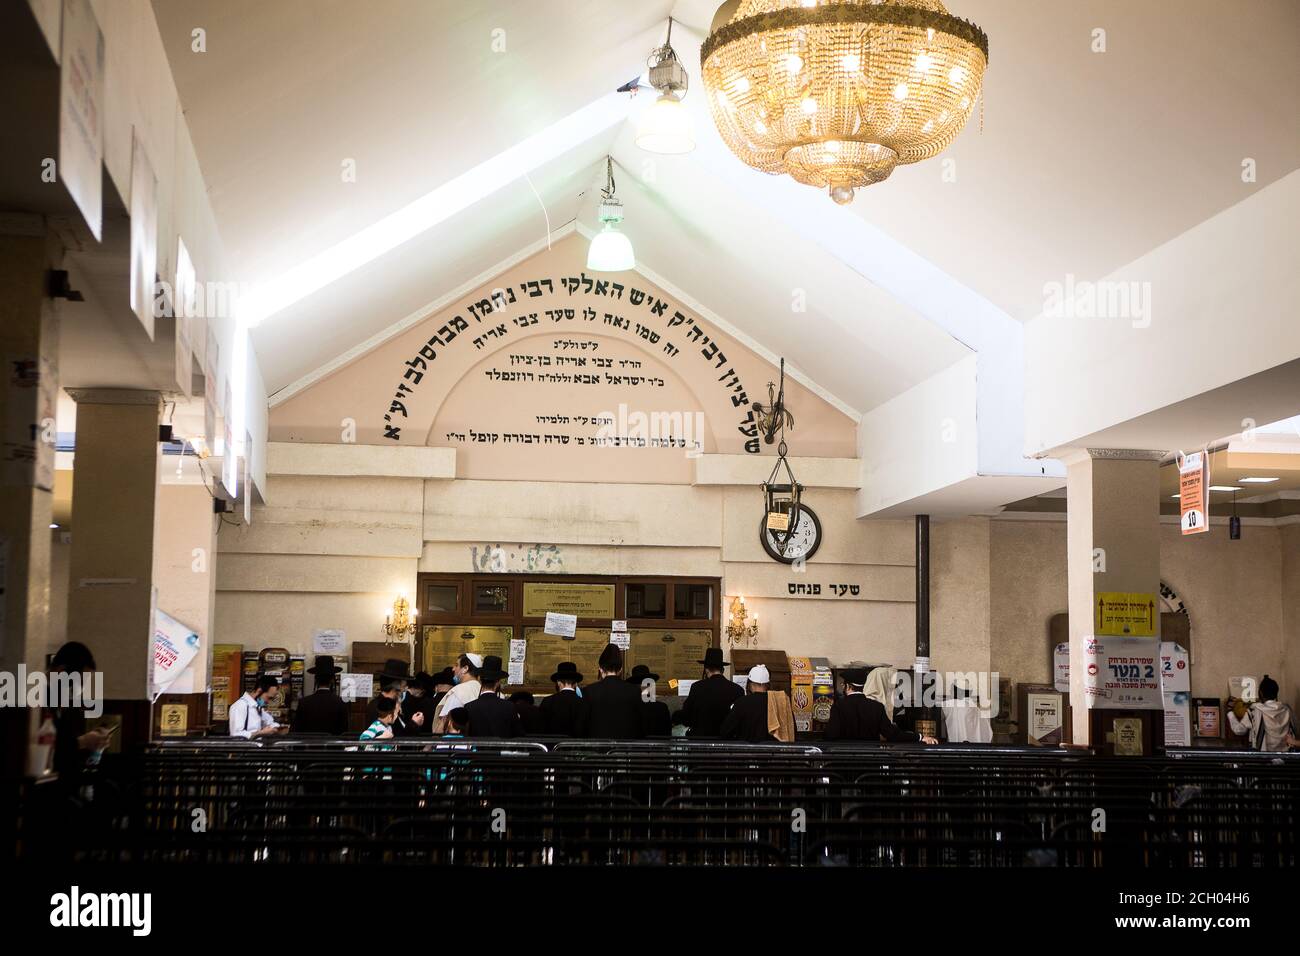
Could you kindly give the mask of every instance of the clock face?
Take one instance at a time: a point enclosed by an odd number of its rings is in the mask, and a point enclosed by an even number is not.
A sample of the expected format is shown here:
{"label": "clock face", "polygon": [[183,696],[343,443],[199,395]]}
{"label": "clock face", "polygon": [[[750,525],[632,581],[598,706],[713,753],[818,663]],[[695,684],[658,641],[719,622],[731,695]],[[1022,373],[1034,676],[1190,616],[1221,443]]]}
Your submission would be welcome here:
{"label": "clock face", "polygon": [[821,542],[822,531],[818,517],[808,506],[801,504],[797,521],[793,532],[785,543],[786,547],[783,552],[774,533],[767,529],[765,515],[760,524],[760,539],[766,552],[775,560],[784,563],[791,564],[797,561],[810,559],[818,548]]}

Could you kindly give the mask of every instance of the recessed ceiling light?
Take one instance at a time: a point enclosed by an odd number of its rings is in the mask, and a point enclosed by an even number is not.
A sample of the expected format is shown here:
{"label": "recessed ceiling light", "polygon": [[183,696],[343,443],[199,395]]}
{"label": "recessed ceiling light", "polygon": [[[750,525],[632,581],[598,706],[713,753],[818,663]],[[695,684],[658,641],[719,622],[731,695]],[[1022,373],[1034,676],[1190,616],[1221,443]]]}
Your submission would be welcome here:
{"label": "recessed ceiling light", "polygon": [[1222,492],[1233,491],[1237,491],[1242,490],[1236,486],[1210,485],[1209,490],[1212,491],[1218,491]]}
{"label": "recessed ceiling light", "polygon": [[1240,483],[1267,483],[1279,480],[1279,477],[1243,477],[1238,479]]}

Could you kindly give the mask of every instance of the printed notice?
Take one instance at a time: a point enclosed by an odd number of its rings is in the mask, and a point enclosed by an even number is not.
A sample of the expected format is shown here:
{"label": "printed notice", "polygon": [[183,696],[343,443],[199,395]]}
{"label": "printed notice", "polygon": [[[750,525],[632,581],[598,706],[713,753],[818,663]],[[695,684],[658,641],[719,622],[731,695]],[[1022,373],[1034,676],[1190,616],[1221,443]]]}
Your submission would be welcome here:
{"label": "printed notice", "polygon": [[547,612],[545,618],[544,633],[555,636],[568,637],[572,638],[576,635],[577,615],[553,612]]}

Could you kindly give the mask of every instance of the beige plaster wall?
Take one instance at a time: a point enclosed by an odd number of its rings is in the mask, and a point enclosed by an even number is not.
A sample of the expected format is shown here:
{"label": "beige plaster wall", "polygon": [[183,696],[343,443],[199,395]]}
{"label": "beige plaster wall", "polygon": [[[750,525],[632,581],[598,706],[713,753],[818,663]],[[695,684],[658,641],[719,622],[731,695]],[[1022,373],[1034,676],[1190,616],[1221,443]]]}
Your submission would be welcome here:
{"label": "beige plaster wall", "polygon": [[[1285,673],[1284,692],[1294,695],[1295,652],[1284,658],[1285,650],[1296,648],[1292,630],[1289,647],[1284,641],[1284,598],[1293,615],[1300,615],[1296,606],[1297,536],[1294,529],[1260,525],[1244,525],[1241,540],[1230,541],[1226,524],[1214,523],[1207,534],[1183,538],[1176,524],[1160,524],[1160,578],[1176,592],[1189,609],[1193,642],[1192,689],[1195,696],[1227,697],[1229,676],[1247,674],[1261,677],[1266,671],[1280,680]],[[1051,615],[1066,611],[1066,522],[1001,520],[992,521],[990,539],[990,625],[993,667],[1016,682],[1048,682],[1047,629]],[[1284,549],[1291,558],[1284,567]],[[1288,567],[1292,578],[1283,580]]]}
{"label": "beige plaster wall", "polygon": [[1281,699],[1288,701],[1296,711],[1300,714],[1300,522],[1279,527],[1282,566],[1280,580],[1282,598],[1284,661],[1283,673],[1273,675],[1281,684]]}
{"label": "beige plaster wall", "polygon": [[[725,596],[743,595],[760,622],[759,646],[846,661],[853,659],[908,665],[914,654],[913,526],[910,521],[862,521],[853,517],[853,489],[811,488],[804,497],[822,519],[825,544],[801,572],[769,560],[757,542],[762,500],[756,489],[719,486],[281,477],[268,480],[269,504],[255,508],[252,526],[222,527],[214,640],[254,647],[273,645],[308,654],[314,629],[343,627],[349,640],[380,640],[379,627],[397,592],[412,593],[418,572],[486,571],[491,565],[511,571],[539,570],[567,574],[685,574],[721,577]],[[990,658],[988,626],[988,518],[934,524],[932,655],[936,667],[947,670],[986,669]]]}

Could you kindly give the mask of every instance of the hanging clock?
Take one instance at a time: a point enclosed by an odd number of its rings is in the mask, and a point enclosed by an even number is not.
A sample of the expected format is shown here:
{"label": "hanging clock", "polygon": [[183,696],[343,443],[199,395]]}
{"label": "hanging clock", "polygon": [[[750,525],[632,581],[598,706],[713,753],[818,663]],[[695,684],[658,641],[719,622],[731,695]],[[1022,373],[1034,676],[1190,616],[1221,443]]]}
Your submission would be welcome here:
{"label": "hanging clock", "polygon": [[781,535],[769,527],[768,515],[764,515],[760,525],[760,540],[767,554],[774,560],[788,564],[811,559],[820,545],[822,538],[822,528],[818,517],[810,507],[802,503],[797,505],[798,519],[786,535]]}

